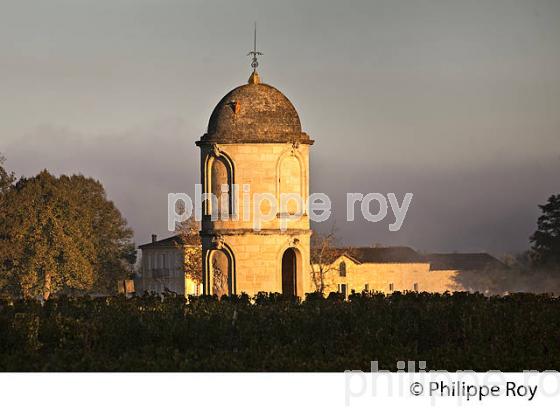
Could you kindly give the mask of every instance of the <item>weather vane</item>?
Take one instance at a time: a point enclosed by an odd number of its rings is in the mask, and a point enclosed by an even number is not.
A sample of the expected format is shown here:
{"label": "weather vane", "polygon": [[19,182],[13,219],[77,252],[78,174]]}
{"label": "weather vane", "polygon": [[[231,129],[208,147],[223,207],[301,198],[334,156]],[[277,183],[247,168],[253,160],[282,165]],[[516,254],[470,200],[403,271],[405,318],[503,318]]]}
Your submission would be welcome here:
{"label": "weather vane", "polygon": [[257,51],[257,45],[256,41],[257,37],[257,26],[255,21],[254,26],[254,46],[253,51],[250,51],[247,55],[252,57],[251,68],[252,66],[253,70],[254,72],[258,66],[258,56],[264,54],[261,52]]}

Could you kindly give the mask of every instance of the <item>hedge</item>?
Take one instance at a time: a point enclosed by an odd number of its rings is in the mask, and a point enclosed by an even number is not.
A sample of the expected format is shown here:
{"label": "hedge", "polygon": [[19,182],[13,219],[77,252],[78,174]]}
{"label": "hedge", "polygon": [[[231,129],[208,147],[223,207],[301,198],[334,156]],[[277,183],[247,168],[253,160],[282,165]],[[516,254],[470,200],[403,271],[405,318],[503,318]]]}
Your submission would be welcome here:
{"label": "hedge", "polygon": [[161,297],[153,294],[139,297],[73,298],[62,296],[44,302],[19,300],[0,302],[0,371],[319,371],[370,370],[372,360],[378,361],[380,369],[396,370],[398,361],[426,361],[428,369],[485,371],[560,370],[560,300],[548,295],[518,294],[496,297],[465,293],[443,294],[413,293],[385,295],[368,293],[351,295],[348,302],[333,294],[327,298],[311,293],[304,302],[276,294],[262,294],[251,299],[244,295],[227,298],[199,297],[188,299],[170,294]]}

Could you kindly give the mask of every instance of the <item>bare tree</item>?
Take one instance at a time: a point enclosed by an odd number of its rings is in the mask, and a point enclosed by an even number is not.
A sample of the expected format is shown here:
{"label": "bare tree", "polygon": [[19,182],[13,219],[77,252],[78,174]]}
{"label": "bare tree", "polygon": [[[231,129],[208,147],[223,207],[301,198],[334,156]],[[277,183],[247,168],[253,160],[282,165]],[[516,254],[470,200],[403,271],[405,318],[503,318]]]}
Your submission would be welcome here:
{"label": "bare tree", "polygon": [[336,238],[334,225],[330,232],[326,234],[313,233],[311,239],[311,278],[317,292],[324,293],[326,289],[330,284],[329,277],[334,272],[339,272],[338,267],[333,265],[334,260],[339,256],[339,252],[335,246],[337,241]]}

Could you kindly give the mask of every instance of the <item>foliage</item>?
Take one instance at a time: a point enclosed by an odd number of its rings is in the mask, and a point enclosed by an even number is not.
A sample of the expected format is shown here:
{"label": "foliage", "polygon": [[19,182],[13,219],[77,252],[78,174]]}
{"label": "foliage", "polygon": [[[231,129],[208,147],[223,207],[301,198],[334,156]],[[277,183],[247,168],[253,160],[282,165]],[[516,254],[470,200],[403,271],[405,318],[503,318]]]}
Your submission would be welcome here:
{"label": "foliage", "polygon": [[184,267],[185,275],[196,283],[198,284],[202,283],[202,254],[201,241],[199,233],[200,229],[200,225],[193,216],[176,225],[176,233],[180,236],[182,244],[181,247],[184,247]]}
{"label": "foliage", "polygon": [[11,173],[6,170],[3,166],[5,161],[5,157],[0,154],[0,201],[2,195],[7,192],[8,189],[12,186],[15,181],[15,176],[13,172]]}
{"label": "foliage", "polygon": [[[0,223],[2,223],[4,217],[3,214],[3,205],[5,201],[5,197],[15,182],[15,174],[7,171],[3,166],[6,158],[0,153]],[[8,256],[8,248],[2,245],[5,243],[5,237],[1,236],[3,235],[2,229],[0,227],[0,294],[2,293],[2,289],[6,289],[11,282],[11,278],[8,276],[7,272],[3,272],[1,262],[5,260]]]}
{"label": "foliage", "polygon": [[133,231],[128,227],[127,222],[113,202],[108,200],[104,187],[99,181],[79,175],[74,175],[70,177],[62,176],[60,179],[61,183],[66,185],[66,191],[72,194],[80,209],[80,213],[84,223],[92,227],[93,234],[90,238],[96,251],[94,269],[97,273],[94,288],[98,291],[105,292],[114,290],[116,280],[125,278],[132,273],[132,268],[136,260],[136,247],[133,241]]}
{"label": "foliage", "polygon": [[52,294],[60,292],[99,291],[103,293],[114,289],[117,278],[124,278],[130,271],[135,258],[135,247],[131,240],[132,232],[113,203],[107,200],[103,186],[97,181],[80,175],[55,177],[45,170],[31,178],[21,178],[4,193],[0,205],[0,286],[3,293],[16,297],[48,299]]}
{"label": "foliage", "polygon": [[533,244],[532,249],[532,257],[537,266],[560,266],[560,194],[553,195],[549,198],[547,203],[539,206],[543,214],[537,220],[537,231],[532,235],[531,240]]}
{"label": "foliage", "polygon": [[174,295],[159,296],[91,298],[53,297],[43,304],[31,300],[0,304],[0,370],[5,371],[341,371],[349,369],[370,370],[371,361],[378,360],[380,369],[395,370],[398,360],[426,361],[429,369],[449,370],[470,369],[480,371],[495,369],[506,371],[560,369],[560,300],[546,295],[520,294],[489,298],[479,294],[457,293],[453,294],[395,293],[389,296],[369,293],[351,295],[347,303],[336,294],[326,298],[316,292],[304,302],[283,295],[261,293],[251,301],[246,295],[218,298],[206,296],[186,300]]}

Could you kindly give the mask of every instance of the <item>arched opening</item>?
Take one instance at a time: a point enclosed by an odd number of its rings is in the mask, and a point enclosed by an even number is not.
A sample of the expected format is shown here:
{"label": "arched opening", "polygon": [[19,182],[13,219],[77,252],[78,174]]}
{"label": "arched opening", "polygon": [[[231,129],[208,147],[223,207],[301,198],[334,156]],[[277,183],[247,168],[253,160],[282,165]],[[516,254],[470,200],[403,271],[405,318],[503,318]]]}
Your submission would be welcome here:
{"label": "arched opening", "polygon": [[339,273],[341,277],[346,277],[346,264],[343,260],[339,265]]}
{"label": "arched opening", "polygon": [[209,213],[219,216],[225,216],[231,213],[231,174],[228,165],[222,157],[212,159],[211,166],[210,191],[215,197],[216,202],[210,205]]}
{"label": "arched opening", "polygon": [[[303,199],[300,162],[296,156],[287,156],[281,160],[279,167],[279,194],[294,194]],[[295,214],[302,211],[300,206],[297,201],[290,199],[284,203],[280,203],[280,214]]]}
{"label": "arched opening", "polygon": [[297,262],[295,250],[292,248],[287,248],[282,257],[282,293],[288,295],[296,295],[297,293],[296,282],[297,284]]}
{"label": "arched opening", "polygon": [[210,257],[210,269],[212,294],[216,295],[219,297],[225,295],[229,296],[233,293],[232,264],[228,255],[222,250],[212,250]]}

